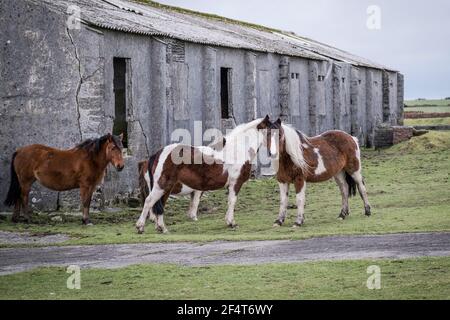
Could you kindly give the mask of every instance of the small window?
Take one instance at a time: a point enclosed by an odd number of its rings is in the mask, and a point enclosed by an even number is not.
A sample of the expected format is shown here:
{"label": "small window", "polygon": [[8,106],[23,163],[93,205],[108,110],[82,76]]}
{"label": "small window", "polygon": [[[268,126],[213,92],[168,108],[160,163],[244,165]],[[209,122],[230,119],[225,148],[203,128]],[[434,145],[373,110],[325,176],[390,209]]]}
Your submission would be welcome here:
{"label": "small window", "polygon": [[232,115],[230,106],[231,104],[231,90],[232,86],[231,82],[232,74],[232,69],[230,68],[221,68],[221,88],[220,92],[221,100],[221,113],[222,119],[230,119]]}
{"label": "small window", "polygon": [[345,83],[345,77],[342,77],[342,83]]}
{"label": "small window", "polygon": [[325,76],[321,75],[318,76],[318,81],[324,81],[325,80]]}
{"label": "small window", "polygon": [[374,81],[375,86],[378,86],[378,81]]}
{"label": "small window", "polygon": [[358,84],[361,84],[363,82],[360,80],[358,80]]}
{"label": "small window", "polygon": [[299,73],[296,73],[296,79],[299,79]]}
{"label": "small window", "polygon": [[295,78],[295,74],[293,73],[291,73],[291,79],[294,79]]}

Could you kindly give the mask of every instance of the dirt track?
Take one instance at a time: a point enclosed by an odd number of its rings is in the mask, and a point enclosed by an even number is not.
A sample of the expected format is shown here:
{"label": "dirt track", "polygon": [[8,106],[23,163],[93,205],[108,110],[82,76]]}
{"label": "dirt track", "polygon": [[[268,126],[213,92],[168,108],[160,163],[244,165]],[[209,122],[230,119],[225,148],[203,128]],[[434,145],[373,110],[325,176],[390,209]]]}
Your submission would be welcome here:
{"label": "dirt track", "polygon": [[299,262],[325,260],[388,258],[392,259],[431,256],[450,256],[450,233],[424,233],[420,234],[400,234],[369,236],[337,236],[295,241],[262,241],[240,242],[216,242],[205,244],[183,243],[80,246],[60,247],[26,248],[8,248],[0,249],[0,274],[9,274],[44,266],[59,266],[78,265],[82,267],[115,268],[136,264],[155,263],[170,263],[193,266],[232,264],[256,264],[286,262]]}

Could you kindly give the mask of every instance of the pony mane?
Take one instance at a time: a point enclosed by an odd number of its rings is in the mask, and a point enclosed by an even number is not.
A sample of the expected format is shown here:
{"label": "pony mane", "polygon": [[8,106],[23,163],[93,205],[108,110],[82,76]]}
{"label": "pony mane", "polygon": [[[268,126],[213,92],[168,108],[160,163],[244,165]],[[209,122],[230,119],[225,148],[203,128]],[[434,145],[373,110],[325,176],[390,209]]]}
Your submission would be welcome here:
{"label": "pony mane", "polygon": [[303,154],[303,148],[301,139],[299,133],[300,133],[305,140],[309,142],[307,138],[300,132],[290,126],[285,124],[281,124],[284,131],[286,150],[294,164],[301,169],[303,173],[309,172],[310,168],[309,164],[305,160]]}
{"label": "pony mane", "polygon": [[226,136],[227,141],[229,139],[231,140],[232,138],[244,133],[249,130],[254,129],[256,129],[259,124],[265,119],[261,118],[252,121],[248,123],[246,123],[239,125],[235,128],[228,134]]}
{"label": "pony mane", "polygon": [[[96,139],[88,139],[82,142],[76,146],[76,149],[84,150],[88,152],[90,155],[94,156],[98,155],[102,147],[106,142],[107,141],[109,136],[105,135],[101,137]],[[111,135],[113,143],[114,143],[117,148],[123,149],[123,147],[122,143],[119,138],[113,135]]]}
{"label": "pony mane", "polygon": [[258,136],[259,133],[257,129],[258,126],[264,119],[257,119],[250,122],[239,125],[225,136],[226,143],[223,149],[219,153],[225,164],[223,169],[225,170],[234,165],[240,164],[240,165],[252,160],[258,151],[260,140]]}

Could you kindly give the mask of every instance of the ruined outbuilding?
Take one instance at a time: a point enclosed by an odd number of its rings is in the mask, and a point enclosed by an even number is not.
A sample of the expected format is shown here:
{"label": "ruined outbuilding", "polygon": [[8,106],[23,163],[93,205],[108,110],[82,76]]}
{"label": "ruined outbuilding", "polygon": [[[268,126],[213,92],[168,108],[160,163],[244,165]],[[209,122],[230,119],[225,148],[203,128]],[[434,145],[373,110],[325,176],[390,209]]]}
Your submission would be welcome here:
{"label": "ruined outbuilding", "polygon": [[[126,170],[119,174],[110,170],[98,198],[108,201],[133,195],[137,187],[137,163],[169,142],[171,132],[178,127],[194,130],[194,121],[202,121],[203,129],[216,128],[224,129],[268,114],[282,118],[307,134],[312,135],[334,128],[346,131],[358,137],[362,145],[373,146],[375,128],[380,124],[399,125],[403,120],[403,76],[395,70],[296,34],[161,5],[151,2],[146,4],[120,0],[2,0],[0,4],[1,81],[0,86],[0,194],[5,196],[9,182],[9,163],[15,148],[26,144],[41,143],[60,148],[69,148],[83,140],[112,131],[125,133],[127,152]],[[51,209],[76,203],[77,192],[58,193],[36,188],[31,197],[36,207]]]}

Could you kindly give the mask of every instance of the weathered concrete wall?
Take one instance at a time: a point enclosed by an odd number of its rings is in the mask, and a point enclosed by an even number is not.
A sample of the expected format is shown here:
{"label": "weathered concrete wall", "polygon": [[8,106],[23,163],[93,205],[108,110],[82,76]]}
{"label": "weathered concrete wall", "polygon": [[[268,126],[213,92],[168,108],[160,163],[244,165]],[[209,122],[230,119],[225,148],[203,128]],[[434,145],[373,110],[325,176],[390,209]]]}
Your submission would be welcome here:
{"label": "weathered concrete wall", "polygon": [[[80,70],[76,51],[66,28],[65,17],[56,15],[44,6],[24,1],[2,0],[0,3],[2,15],[0,22],[1,63],[0,102],[0,190],[1,199],[0,209],[5,209],[2,204],[10,182],[10,162],[13,152],[20,146],[36,143],[45,143],[54,147],[69,148],[80,141],[79,105],[77,102],[80,91]],[[56,209],[58,193],[47,190],[36,185],[29,197],[38,208]]]}
{"label": "weathered concrete wall", "polygon": [[273,117],[277,117],[281,114],[279,99],[279,70],[280,56],[273,54],[258,53],[257,60],[257,77],[256,81],[257,85],[257,111],[258,117],[263,117],[268,114]]}
{"label": "weathered concrete wall", "polygon": [[366,70],[363,68],[351,67],[351,86],[350,90],[351,96],[350,100],[351,116],[351,131],[350,133],[354,136],[358,137],[361,144],[365,145],[367,140],[367,119],[371,116],[367,114],[366,84]]}
{"label": "weathered concrete wall", "polygon": [[290,95],[289,100],[290,122],[298,129],[309,135],[311,128],[309,110],[309,69],[308,60],[296,58],[290,58],[290,90],[289,88]]}
{"label": "weathered concrete wall", "polygon": [[404,78],[403,74],[399,73],[397,73],[397,113],[398,125],[404,125]]}
{"label": "weathered concrete wall", "polygon": [[329,109],[334,115],[334,128],[350,133],[351,129],[350,100],[351,74],[351,65],[344,63],[334,63],[333,68],[333,109]]}
{"label": "weathered concrete wall", "polygon": [[311,61],[309,63],[309,94],[310,112],[309,112],[311,127],[310,134],[312,135],[321,133],[334,127],[333,100],[333,62],[329,61]]}
{"label": "weathered concrete wall", "polygon": [[374,144],[374,131],[376,127],[380,125],[383,121],[383,101],[382,78],[382,71],[374,69],[366,69],[366,90],[367,124],[367,146],[370,147]]}

